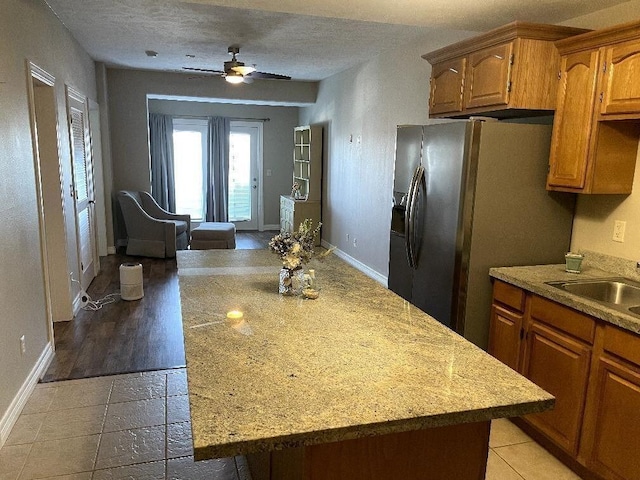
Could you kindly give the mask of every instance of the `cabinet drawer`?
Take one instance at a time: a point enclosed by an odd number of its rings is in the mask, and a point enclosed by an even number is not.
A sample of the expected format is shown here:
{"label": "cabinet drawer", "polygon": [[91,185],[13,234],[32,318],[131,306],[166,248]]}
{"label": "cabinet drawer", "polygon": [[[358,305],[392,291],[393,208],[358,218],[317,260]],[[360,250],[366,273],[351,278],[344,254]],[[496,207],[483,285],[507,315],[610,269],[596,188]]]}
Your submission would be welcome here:
{"label": "cabinet drawer", "polygon": [[640,336],[611,325],[605,325],[604,330],[604,350],[614,354],[628,361],[640,366]]}
{"label": "cabinet drawer", "polygon": [[525,292],[520,288],[498,280],[494,280],[493,295],[494,300],[510,307],[519,312],[523,312],[525,304]]}
{"label": "cabinet drawer", "polygon": [[555,327],[562,331],[591,344],[593,343],[595,332],[595,322],[593,318],[570,308],[534,295],[531,302],[531,317],[542,322]]}

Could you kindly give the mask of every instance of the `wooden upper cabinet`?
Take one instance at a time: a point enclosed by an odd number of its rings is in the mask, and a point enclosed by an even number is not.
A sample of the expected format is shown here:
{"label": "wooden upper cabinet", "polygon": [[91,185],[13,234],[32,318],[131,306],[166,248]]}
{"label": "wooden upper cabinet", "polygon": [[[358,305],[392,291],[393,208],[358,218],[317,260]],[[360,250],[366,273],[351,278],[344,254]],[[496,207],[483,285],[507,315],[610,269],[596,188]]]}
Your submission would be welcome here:
{"label": "wooden upper cabinet", "polygon": [[604,48],[604,71],[602,85],[602,102],[600,111],[603,115],[612,114],[619,114],[640,113],[640,40]]}
{"label": "wooden upper cabinet", "polygon": [[514,41],[509,43],[485,49],[472,53],[468,57],[468,70],[466,74],[466,82],[464,95],[466,108],[473,108],[504,105],[508,105],[511,81],[510,76]]}
{"label": "wooden upper cabinet", "polygon": [[430,112],[441,114],[448,113],[461,112],[463,107],[463,88],[466,62],[466,58],[459,58],[446,62],[433,66],[430,89]]}
{"label": "wooden upper cabinet", "polygon": [[559,58],[553,42],[560,39],[586,32],[587,30],[557,26],[515,22],[466,40],[422,56],[432,64],[430,111],[430,117],[467,117],[474,114],[502,117],[525,116],[554,111],[557,82],[555,78],[559,63]]}
{"label": "wooden upper cabinet", "polygon": [[549,187],[564,187],[582,189],[585,184],[587,161],[590,152],[591,128],[593,120],[599,61],[598,51],[587,51],[561,57],[560,81],[551,147],[549,173],[547,183]]}
{"label": "wooden upper cabinet", "polygon": [[546,189],[579,193],[631,194],[640,134],[640,22],[634,22],[559,40],[555,44],[561,57],[560,79],[550,158],[550,166]]}

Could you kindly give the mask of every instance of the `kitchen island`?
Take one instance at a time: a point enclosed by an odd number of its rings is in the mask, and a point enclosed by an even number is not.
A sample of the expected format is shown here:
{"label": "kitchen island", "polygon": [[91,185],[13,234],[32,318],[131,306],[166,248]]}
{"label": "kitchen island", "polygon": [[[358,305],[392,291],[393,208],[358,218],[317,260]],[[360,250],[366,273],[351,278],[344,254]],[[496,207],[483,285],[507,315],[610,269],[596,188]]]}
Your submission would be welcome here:
{"label": "kitchen island", "polygon": [[311,262],[322,290],[316,301],[278,295],[279,258],[267,250],[213,250],[178,252],[178,263],[195,459],[248,455],[254,479],[429,478],[482,479],[486,465],[490,419],[545,411],[553,406],[553,397],[381,285],[334,256]]}

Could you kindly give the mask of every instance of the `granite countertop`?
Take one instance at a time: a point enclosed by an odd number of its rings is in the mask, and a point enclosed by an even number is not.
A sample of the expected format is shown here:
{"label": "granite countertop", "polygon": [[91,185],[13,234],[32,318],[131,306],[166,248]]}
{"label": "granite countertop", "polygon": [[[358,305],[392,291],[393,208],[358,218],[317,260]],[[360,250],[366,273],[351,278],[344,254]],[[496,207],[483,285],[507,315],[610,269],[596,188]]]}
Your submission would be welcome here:
{"label": "granite countertop", "polygon": [[623,277],[638,281],[633,275],[630,270],[626,271],[612,270],[616,267],[611,265],[611,270],[605,270],[597,266],[585,265],[580,274],[569,273],[565,271],[565,263],[555,265],[546,265],[491,268],[489,272],[490,276],[514,285],[587,314],[635,333],[640,333],[640,317],[614,309],[590,299],[576,295],[547,284],[545,282],[560,281],[573,281]]}
{"label": "granite countertop", "polygon": [[[314,268],[321,288],[319,299],[311,300],[278,295],[279,258],[267,250],[179,251],[178,262],[195,459],[213,458],[344,440],[359,437],[522,415],[546,410],[553,405],[554,397],[335,256],[313,261],[307,267]],[[233,310],[243,311],[243,319],[228,319],[226,313]]]}

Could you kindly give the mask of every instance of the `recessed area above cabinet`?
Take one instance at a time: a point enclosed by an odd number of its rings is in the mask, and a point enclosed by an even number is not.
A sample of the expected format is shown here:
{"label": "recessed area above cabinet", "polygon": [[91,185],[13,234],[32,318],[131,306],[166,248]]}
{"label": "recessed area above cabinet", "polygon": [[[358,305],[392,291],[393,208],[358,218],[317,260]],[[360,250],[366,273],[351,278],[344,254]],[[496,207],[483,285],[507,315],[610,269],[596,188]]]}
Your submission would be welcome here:
{"label": "recessed area above cabinet", "polygon": [[427,54],[422,56],[432,64],[429,109],[430,117],[454,117],[459,118],[479,114],[501,118],[524,116],[547,115],[555,109],[559,57],[553,42],[560,39],[587,32],[588,30],[567,27],[519,22],[515,22]]}

